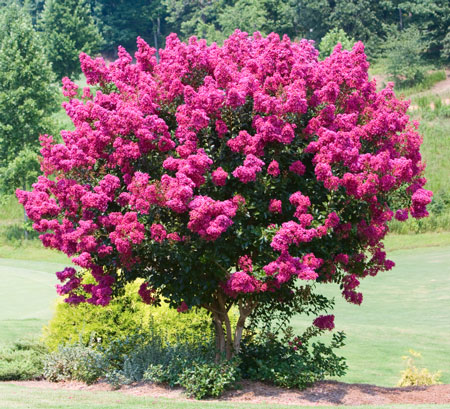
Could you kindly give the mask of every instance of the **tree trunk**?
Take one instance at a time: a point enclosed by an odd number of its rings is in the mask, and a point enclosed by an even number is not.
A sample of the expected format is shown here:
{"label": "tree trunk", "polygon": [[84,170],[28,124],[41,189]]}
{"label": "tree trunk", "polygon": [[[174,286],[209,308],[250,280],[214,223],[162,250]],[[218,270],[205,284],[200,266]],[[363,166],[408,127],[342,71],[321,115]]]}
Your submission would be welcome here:
{"label": "tree trunk", "polygon": [[159,53],[158,38],[158,37],[160,34],[160,18],[158,17],[157,16],[156,21],[157,22],[153,21],[153,28],[154,42],[154,46],[156,50],[156,57],[158,64],[160,59]]}
{"label": "tree trunk", "polygon": [[246,319],[251,313],[255,307],[256,303],[240,300],[238,304],[239,308],[239,315],[238,320],[234,328],[231,322],[229,314],[231,303],[227,304],[225,300],[224,294],[218,293],[216,301],[210,305],[204,305],[205,308],[211,312],[215,330],[216,362],[218,362],[224,357],[229,360],[239,353]]}
{"label": "tree trunk", "polygon": [[[26,224],[28,220],[28,217],[24,207],[23,213],[24,215],[24,234],[25,240],[28,240],[28,233],[27,229]],[[23,183],[23,188],[24,192],[26,189],[26,185],[24,181]]]}

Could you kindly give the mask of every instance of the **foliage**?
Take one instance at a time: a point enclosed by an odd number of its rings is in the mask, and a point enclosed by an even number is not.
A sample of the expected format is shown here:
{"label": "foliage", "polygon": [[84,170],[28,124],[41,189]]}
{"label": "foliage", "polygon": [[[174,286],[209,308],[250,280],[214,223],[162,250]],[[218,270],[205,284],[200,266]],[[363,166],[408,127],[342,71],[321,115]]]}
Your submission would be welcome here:
{"label": "foliage", "polygon": [[[151,380],[150,376],[156,376],[154,369],[161,365],[164,370],[159,376],[159,381],[170,385],[171,386],[179,385],[180,376],[185,369],[190,367],[195,363],[207,363],[213,361],[213,350],[210,340],[199,338],[198,343],[185,343],[181,337],[178,342],[174,344],[167,344],[161,334],[154,332],[145,338],[144,342],[137,343],[135,349],[128,354],[123,355],[124,358],[120,366],[113,367],[120,370],[125,379],[132,381],[140,381],[144,379]],[[109,352],[104,356],[116,356]],[[152,379],[156,382],[156,377]]]}
{"label": "foliage", "polygon": [[450,30],[449,30],[446,35],[443,41],[443,47],[441,53],[441,57],[443,60],[444,61],[448,63],[450,62]]}
{"label": "foliage", "polygon": [[388,72],[396,82],[398,86],[410,86],[421,82],[424,78],[425,71],[422,56],[427,46],[423,43],[423,36],[420,30],[413,26],[401,31],[393,30],[390,34],[386,41],[385,48],[387,59],[387,68]]}
{"label": "foliage", "polygon": [[2,181],[0,188],[3,193],[10,194],[14,192],[18,188],[29,187],[37,178],[40,173],[40,165],[38,161],[37,153],[29,148],[25,148],[18,153],[17,156],[10,161],[5,168],[0,168],[0,177]]}
{"label": "foliage", "polygon": [[[165,8],[162,1],[156,0],[140,0],[134,1],[131,8],[129,2],[113,0],[92,0],[91,2],[93,15],[97,22],[101,33],[104,39],[104,43],[103,50],[109,52],[113,51],[120,45],[129,48],[133,48],[135,44],[135,40],[138,35],[144,38],[145,40],[154,44],[155,48],[158,48],[158,42],[162,43],[161,32],[164,28],[165,23],[163,19],[165,15]],[[82,50],[88,53],[90,51]]]}
{"label": "foliage", "polygon": [[197,399],[202,399],[206,397],[219,397],[226,390],[235,387],[237,382],[240,378],[238,360],[234,359],[235,360],[218,363],[200,364],[194,363],[192,367],[186,368],[181,375],[180,380],[180,385],[186,389],[186,394],[190,397],[194,397]]}
{"label": "foliage", "polygon": [[[386,3],[374,2],[370,0],[337,0],[328,18],[332,28],[340,28],[351,38],[364,42],[368,47],[372,53],[376,50],[376,42],[381,40],[379,39],[385,35],[384,26],[387,14],[383,8]],[[388,14],[390,18],[395,17],[392,12]]]}
{"label": "foliage", "polygon": [[[99,86],[99,91],[85,89],[79,100],[77,85],[65,79],[63,93],[70,100],[64,105],[75,126],[75,131],[62,131],[63,143],[54,143],[52,136],[42,137],[42,175],[31,192],[18,191],[17,195],[46,246],[67,253],[78,266],[89,269],[96,283],[88,282],[72,267],[58,272],[58,291],[70,303],[108,304],[113,293],[137,278],[145,279],[138,292],[146,304],[164,298],[181,312],[197,306],[207,309],[214,319],[217,349],[229,358],[238,352],[245,322],[259,304],[270,304],[274,313],[300,288],[324,281],[339,285],[346,300],[360,305],[363,295],[357,291],[361,279],[393,268],[381,245],[390,219],[425,218],[432,194],[425,189],[420,152],[421,137],[406,113],[407,103],[396,99],[391,87],[376,93],[374,81],[369,83],[363,43],[356,43],[350,52],[338,48],[323,62],[310,42],[295,43],[271,33],[267,38],[237,31],[220,47],[192,38],[187,45],[171,34],[157,63],[154,50],[139,38],[135,65],[131,56],[121,47],[118,60],[108,65],[103,60],[81,55],[82,68],[90,85]],[[234,305],[240,313],[235,328],[231,325],[229,313]]]}
{"label": "foliage", "polygon": [[416,84],[411,87],[405,88],[401,88],[401,94],[406,97],[425,91],[429,90],[437,83],[446,79],[446,75],[445,70],[438,70],[424,73],[424,77],[421,82]]}
{"label": "foliage", "polygon": [[351,50],[355,41],[347,36],[344,30],[335,28],[328,32],[322,39],[320,43],[319,48],[321,55],[320,55],[322,59],[329,56],[333,51],[333,50],[338,43],[341,43],[343,49],[347,50]]}
{"label": "foliage", "polygon": [[286,329],[281,338],[269,333],[258,333],[243,341],[240,367],[244,378],[272,383],[285,388],[298,388],[303,389],[328,376],[344,376],[347,366],[343,357],[338,357],[333,350],[344,347],[345,334],[341,332],[333,334],[331,344],[327,346],[321,342],[314,342],[310,345],[311,338],[319,334],[317,328],[311,327],[302,336],[294,337],[291,328]]}
{"label": "foliage", "polygon": [[105,373],[105,362],[102,355],[92,347],[80,343],[72,345],[63,346],[45,357],[43,375],[48,381],[56,382],[70,380],[76,380],[91,384],[97,381]]}
{"label": "foliage", "polygon": [[136,281],[127,285],[122,294],[116,296],[109,305],[103,308],[99,306],[88,304],[81,304],[76,306],[61,302],[56,305],[56,311],[48,325],[44,330],[44,337],[46,345],[52,350],[57,349],[58,345],[82,342],[85,346],[89,343],[92,337],[105,348],[119,338],[120,343],[128,342],[133,346],[132,337],[128,339],[129,334],[140,332],[144,338],[149,331],[154,331],[160,334],[170,344],[176,343],[182,333],[186,342],[192,342],[199,337],[212,337],[211,320],[206,311],[194,310],[181,314],[164,302],[159,306],[151,306],[144,303],[138,295],[138,288],[142,282]]}
{"label": "foliage", "polygon": [[103,40],[102,39],[91,15],[89,7],[84,0],[46,0],[44,9],[41,16],[40,25],[45,43],[45,49],[47,56],[58,79],[68,76],[76,76],[80,73],[79,60],[78,56],[80,52],[95,53],[99,50]]}
{"label": "foliage", "polygon": [[108,369],[105,376],[108,383],[117,388],[124,384],[139,381],[144,381],[167,384],[172,387],[177,385],[185,388],[188,395],[201,399],[208,396],[219,396],[227,389],[235,385],[235,382],[239,379],[238,360],[213,363],[214,355],[214,350],[208,339],[199,339],[197,343],[186,343],[184,339],[180,338],[177,343],[169,344],[165,341],[164,336],[157,332],[152,332],[144,336],[140,334],[135,334],[123,339],[114,340],[103,352],[103,362],[107,362]]}
{"label": "foliage", "polygon": [[55,89],[52,84],[53,78],[50,66],[46,60],[42,50],[42,44],[39,37],[32,28],[30,18],[15,4],[0,9],[0,154],[0,166],[4,167],[18,156],[20,151],[26,148],[24,155],[27,155],[39,145],[38,137],[40,133],[45,133],[52,130],[50,115],[57,107]]}
{"label": "foliage", "polygon": [[293,22],[295,15],[291,2],[280,2],[273,0],[237,0],[231,1],[221,0],[213,2],[188,2],[184,0],[163,0],[167,13],[167,20],[172,32],[180,33],[181,37],[186,39],[193,35],[207,39],[209,43],[215,41],[220,44],[237,29],[251,33],[258,31],[264,34],[275,32],[282,34],[293,34]]}
{"label": "foliage", "polygon": [[[401,2],[390,0],[379,2],[364,0],[310,0],[279,2],[272,0],[217,0],[213,1],[187,0],[170,0],[134,1],[131,8],[127,2],[115,0],[87,0],[93,17],[104,39],[102,50],[112,56],[118,44],[133,50],[135,37],[139,35],[157,48],[164,44],[164,37],[173,32],[178,33],[182,39],[187,39],[193,35],[207,39],[208,43],[215,41],[220,43],[237,28],[251,32],[258,31],[266,34],[273,32],[293,38],[309,38],[319,43],[326,33],[332,29],[343,29],[351,38],[364,41],[371,58],[378,57],[391,27],[397,27],[401,30],[413,26],[421,27],[428,45],[425,57],[431,60],[445,57],[445,38],[449,27],[450,6],[447,0],[405,0]],[[44,0],[17,0],[32,15],[33,25],[38,20],[43,8]],[[2,0],[0,4],[9,3],[16,0]]]}
{"label": "foliage", "polygon": [[43,367],[43,360],[46,353],[46,349],[44,345],[37,341],[24,339],[15,342],[10,346],[6,346],[0,347],[0,381],[17,380],[23,380],[34,379],[41,376]]}
{"label": "foliage", "polygon": [[409,349],[409,356],[405,356],[401,357],[406,361],[406,369],[401,372],[401,378],[399,381],[398,386],[402,387],[411,386],[425,386],[429,385],[440,384],[441,371],[431,373],[428,369],[424,368],[420,369],[415,366],[415,359],[422,357],[420,353]]}

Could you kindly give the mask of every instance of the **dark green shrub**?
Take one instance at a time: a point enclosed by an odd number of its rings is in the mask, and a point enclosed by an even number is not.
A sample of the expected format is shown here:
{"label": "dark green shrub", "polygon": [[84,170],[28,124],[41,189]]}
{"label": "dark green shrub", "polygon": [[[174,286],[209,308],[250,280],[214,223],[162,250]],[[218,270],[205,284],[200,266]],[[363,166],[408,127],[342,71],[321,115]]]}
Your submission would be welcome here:
{"label": "dark green shrub", "polygon": [[42,375],[43,365],[43,360],[47,351],[45,345],[36,341],[30,340],[21,340],[11,345],[0,348],[0,381],[15,380],[26,380],[38,378]]}
{"label": "dark green shrub", "polygon": [[347,368],[344,358],[335,355],[334,349],[339,349],[344,345],[345,335],[341,332],[333,334],[331,344],[327,346],[321,342],[313,342],[310,346],[308,341],[310,336],[317,335],[310,332],[307,337],[293,337],[289,329],[281,339],[272,335],[264,333],[245,339],[242,347],[240,368],[244,379],[249,379],[269,382],[282,387],[303,389],[328,376],[343,376]]}

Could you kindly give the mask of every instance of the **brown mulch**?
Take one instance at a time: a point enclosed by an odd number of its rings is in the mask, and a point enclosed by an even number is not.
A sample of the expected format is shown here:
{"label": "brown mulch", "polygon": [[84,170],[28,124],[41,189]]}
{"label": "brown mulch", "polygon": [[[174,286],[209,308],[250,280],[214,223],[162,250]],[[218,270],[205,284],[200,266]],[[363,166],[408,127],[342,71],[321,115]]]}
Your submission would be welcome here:
{"label": "brown mulch", "polygon": [[[291,404],[316,406],[329,405],[357,405],[370,404],[377,405],[400,404],[450,404],[450,385],[441,385],[409,387],[382,387],[366,384],[350,384],[334,381],[322,381],[303,391],[285,389],[257,382],[243,381],[241,390],[226,392],[218,401],[280,404],[287,405]],[[181,388],[170,389],[165,387],[141,383],[121,387],[120,392],[137,396],[145,396],[171,398],[177,400],[188,401]],[[102,382],[89,386],[80,382],[69,382],[53,383],[45,381],[16,381],[11,383],[27,387],[36,387],[50,389],[60,389],[94,391],[107,391],[112,389],[109,385]]]}

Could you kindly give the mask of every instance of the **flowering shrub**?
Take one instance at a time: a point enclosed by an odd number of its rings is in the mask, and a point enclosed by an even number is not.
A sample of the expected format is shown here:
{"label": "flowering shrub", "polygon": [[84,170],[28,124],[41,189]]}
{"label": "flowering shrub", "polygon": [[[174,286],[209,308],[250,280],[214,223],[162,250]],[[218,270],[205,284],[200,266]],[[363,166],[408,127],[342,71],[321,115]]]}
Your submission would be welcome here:
{"label": "flowering shrub", "polygon": [[[377,93],[375,81],[369,81],[363,43],[356,43],[350,52],[337,47],[323,62],[310,42],[303,40],[297,43],[273,34],[266,38],[237,31],[220,47],[192,37],[187,44],[180,42],[175,34],[170,35],[157,63],[154,50],[139,38],[135,65],[126,50],[119,48],[118,60],[108,65],[102,59],[80,54],[81,66],[89,85],[80,92],[69,79],[63,79],[64,106],[76,129],[61,132],[62,144],[49,135],[41,135],[42,173],[31,192],[16,191],[45,246],[63,251],[80,267],[90,270],[97,284],[86,284],[74,268],[58,273],[58,291],[70,303],[108,304],[115,289],[138,277],[146,280],[139,292],[146,302],[153,302],[161,294],[182,312],[193,306],[202,306],[211,312],[216,328],[218,349],[230,356],[238,350],[245,320],[257,306],[269,300],[278,305],[298,288],[307,289],[320,282],[338,283],[346,300],[360,305],[363,295],[357,290],[361,279],[393,267],[382,246],[391,218],[425,217],[432,193],[424,189],[423,166],[419,150],[422,139],[406,113],[408,102],[396,99],[391,85]],[[227,314],[232,304],[238,305],[240,318],[233,329]],[[316,319],[317,327],[331,329],[335,324],[330,316]]]}

